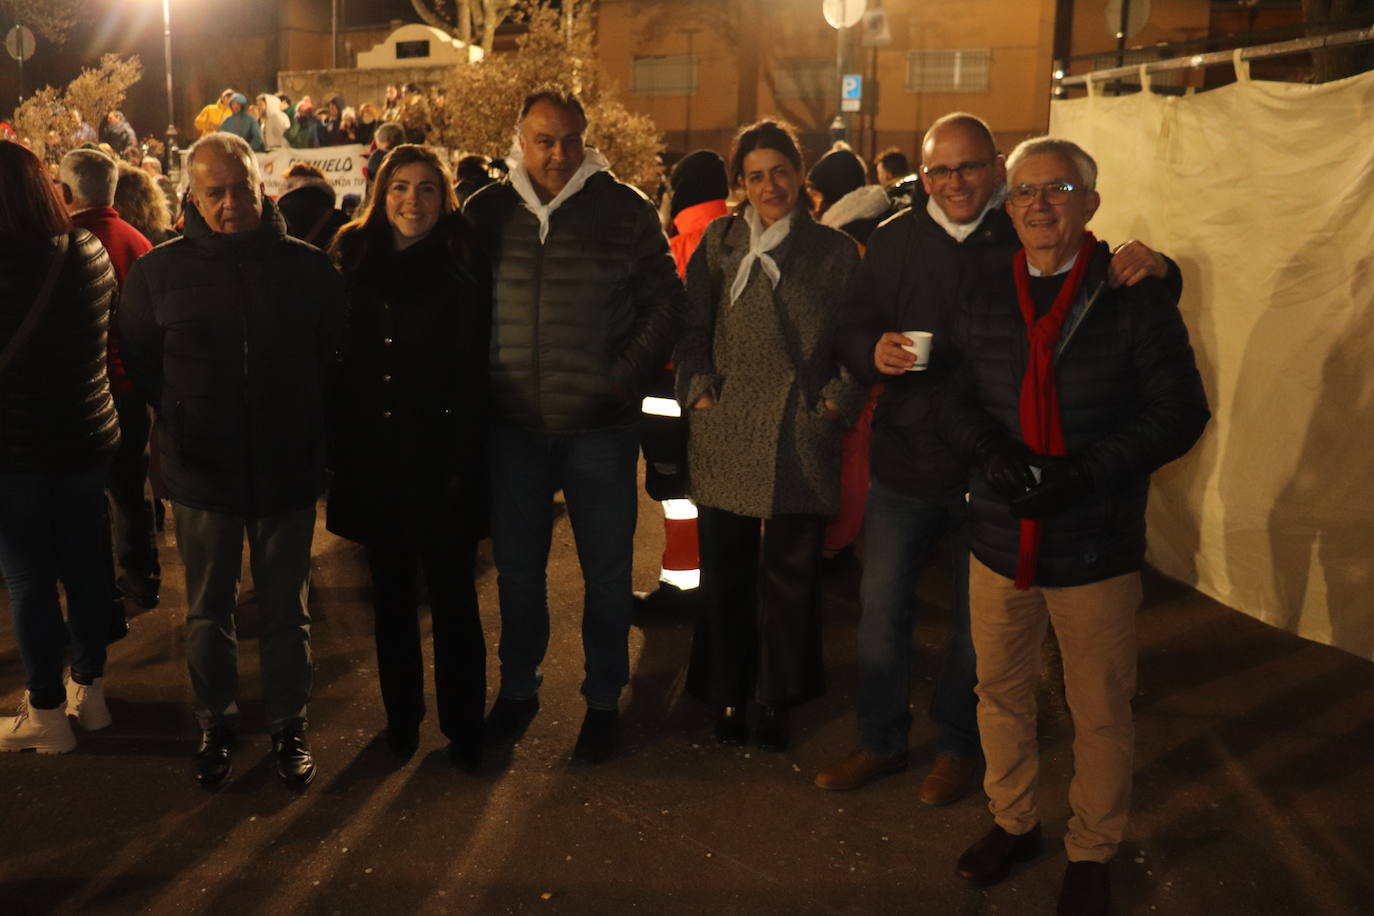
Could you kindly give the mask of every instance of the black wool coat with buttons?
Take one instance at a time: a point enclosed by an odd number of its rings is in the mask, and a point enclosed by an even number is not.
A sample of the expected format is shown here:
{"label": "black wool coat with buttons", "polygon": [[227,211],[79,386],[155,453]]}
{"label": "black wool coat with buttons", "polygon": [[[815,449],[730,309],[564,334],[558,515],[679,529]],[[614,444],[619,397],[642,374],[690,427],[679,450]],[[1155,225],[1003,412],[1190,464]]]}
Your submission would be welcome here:
{"label": "black wool coat with buttons", "polygon": [[462,215],[455,214],[423,240],[400,252],[387,249],[370,253],[360,268],[347,273],[348,317],[331,414],[331,483],[326,526],[335,534],[362,542],[413,537],[421,514],[439,510],[449,524],[458,524],[476,539],[487,532],[488,494],[485,448],[489,411],[488,349],[491,301],[486,268],[449,248],[450,233],[466,234]]}

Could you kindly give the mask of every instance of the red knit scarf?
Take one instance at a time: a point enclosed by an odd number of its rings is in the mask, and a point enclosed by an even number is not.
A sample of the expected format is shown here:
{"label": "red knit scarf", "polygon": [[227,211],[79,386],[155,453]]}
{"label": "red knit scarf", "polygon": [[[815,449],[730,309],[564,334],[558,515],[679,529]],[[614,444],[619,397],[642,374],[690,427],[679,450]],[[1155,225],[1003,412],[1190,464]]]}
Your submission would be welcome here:
{"label": "red knit scarf", "polygon": [[[1020,310],[1027,327],[1029,342],[1029,359],[1020,394],[1019,415],[1023,440],[1035,454],[1059,456],[1066,454],[1059,397],[1054,374],[1054,352],[1064,321],[1077,299],[1096,241],[1092,233],[1087,232],[1075,262],[1048,312],[1038,319],[1030,287],[1026,253],[1023,248],[1014,255],[1013,270]],[[1022,519],[1021,524],[1015,588],[1028,590],[1035,581],[1042,524],[1040,520]]]}

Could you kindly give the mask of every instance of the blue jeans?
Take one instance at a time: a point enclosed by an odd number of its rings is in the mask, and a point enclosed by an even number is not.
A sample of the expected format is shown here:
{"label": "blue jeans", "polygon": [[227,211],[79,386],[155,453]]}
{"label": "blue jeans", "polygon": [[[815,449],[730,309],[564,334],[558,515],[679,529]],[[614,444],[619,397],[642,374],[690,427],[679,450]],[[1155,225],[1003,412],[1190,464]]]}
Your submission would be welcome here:
{"label": "blue jeans", "polygon": [[259,639],[263,699],[271,733],[304,728],[312,680],[309,614],[307,608],[311,548],[315,519],[315,506],[271,516],[252,519],[173,503],[178,547],[185,567],[187,592],[186,645],[188,667],[196,699],[194,714],[203,730],[219,723],[235,729],[239,720],[237,655],[238,643],[235,619],[244,538],[246,533],[261,628]]}
{"label": "blue jeans", "polygon": [[866,508],[864,536],[865,547],[861,593],[862,614],[859,629],[859,652],[861,675],[859,718],[861,742],[866,749],[884,755],[906,754],[912,719],[909,706],[911,674],[911,634],[915,584],[940,536],[949,534],[953,551],[953,601],[950,636],[929,712],[938,727],[937,751],[960,757],[976,756],[980,751],[977,716],[975,657],[970,632],[968,596],[969,556],[966,513],[962,498],[938,502],[906,495],[873,480]]}
{"label": "blue jeans", "polygon": [[[31,706],[49,710],[65,704],[63,666],[65,643],[70,632],[73,673],[85,681],[102,676],[111,614],[112,582],[109,574],[107,537],[104,527],[104,489],[109,466],[103,462],[87,469],[60,473],[0,473],[0,563],[8,590],[17,643],[24,665]],[[68,626],[64,626],[57,588],[60,579],[67,597]]]}
{"label": "blue jeans", "polygon": [[501,696],[522,700],[536,696],[542,677],[539,667],[547,650],[549,635],[546,570],[552,535],[552,500],[558,489],[563,490],[585,586],[582,634],[586,671],[581,691],[591,709],[617,709],[621,689],[629,681],[628,638],[632,609],[632,559],[637,510],[638,433],[634,427],[558,434],[499,426],[491,432],[489,443],[492,495],[492,545],[497,569],[502,628],[500,640]]}

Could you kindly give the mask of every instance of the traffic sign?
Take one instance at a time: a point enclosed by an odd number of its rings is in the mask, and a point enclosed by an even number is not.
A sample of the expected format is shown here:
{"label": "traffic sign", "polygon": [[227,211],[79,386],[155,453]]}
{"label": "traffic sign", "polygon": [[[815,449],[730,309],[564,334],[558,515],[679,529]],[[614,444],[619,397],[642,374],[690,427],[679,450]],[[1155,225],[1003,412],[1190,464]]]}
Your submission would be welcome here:
{"label": "traffic sign", "polygon": [[8,53],[14,60],[22,62],[32,57],[36,48],[36,40],[33,32],[22,25],[16,25],[7,33],[5,45]]}
{"label": "traffic sign", "polygon": [[842,76],[841,97],[844,100],[853,100],[857,101],[862,99],[862,76],[858,74],[846,74]]}

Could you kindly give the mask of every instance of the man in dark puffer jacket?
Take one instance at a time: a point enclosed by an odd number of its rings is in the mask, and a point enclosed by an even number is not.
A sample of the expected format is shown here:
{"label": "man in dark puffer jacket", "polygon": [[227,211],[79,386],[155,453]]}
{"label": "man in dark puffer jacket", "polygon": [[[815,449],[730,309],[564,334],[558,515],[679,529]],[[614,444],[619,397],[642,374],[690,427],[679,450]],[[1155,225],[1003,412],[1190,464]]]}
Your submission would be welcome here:
{"label": "man in dark puffer jacket", "polygon": [[576,537],[586,590],[583,627],[586,676],[581,689],[589,707],[574,755],[595,763],[611,755],[618,740],[618,699],[629,675],[627,642],[631,611],[631,566],[636,510],[637,421],[641,395],[665,363],[682,318],[682,288],[655,210],[640,192],[614,179],[601,155],[581,144],[587,121],[576,97],[556,90],[528,95],[519,117],[519,154],[507,181],[487,186],[472,197],[465,209],[496,272],[491,353],[494,428],[491,434],[493,540],[502,616],[500,695],[488,719],[488,735],[497,740],[517,737],[537,710],[541,663],[549,641],[546,578],[554,492],[562,488]]}
{"label": "man in dark puffer jacket", "polygon": [[306,595],[316,502],[324,484],[324,371],[336,352],[344,295],[342,284],[324,253],[286,235],[284,219],[264,194],[255,159],[244,140],[216,132],[196,142],[188,156],[192,184],[185,235],[140,258],[128,277],[120,318],[128,372],[157,411],[161,467],[174,510],[180,551],[186,568],[188,604],[186,643],[198,719],[205,733],[196,758],[196,781],[211,789],[227,780],[238,715],[234,613],[243,536],[247,529],[255,588],[262,615],[261,651],[265,699],[279,776],[291,786],[303,786],[315,775],[314,761],[304,737],[311,671]]}
{"label": "man in dark puffer jacket", "polygon": [[1011,865],[1040,852],[1035,698],[1046,624],[1052,620],[1063,658],[1065,687],[1074,726],[1074,773],[1069,798],[1073,812],[1064,841],[1068,857],[1058,913],[1105,914],[1109,906],[1108,863],[1120,844],[1129,812],[1134,737],[1131,708],[1136,672],[1135,615],[1141,601],[1140,569],[1145,554],[1145,512],[1150,472],[1190,450],[1211,415],[1174,293],[1158,278],[1111,290],[1107,282],[1109,250],[1085,230],[1098,205],[1095,162],[1071,141],[1040,138],[1022,143],[1008,159],[1008,211],[1024,249],[988,271],[968,298],[955,339],[962,358],[957,379],[941,407],[940,426],[955,451],[980,469],[971,486],[970,612],[977,663],[978,722],[986,763],[985,787],[996,826],[959,858],[957,872],[976,887],[1004,879]]}

